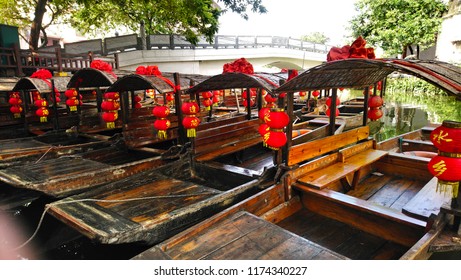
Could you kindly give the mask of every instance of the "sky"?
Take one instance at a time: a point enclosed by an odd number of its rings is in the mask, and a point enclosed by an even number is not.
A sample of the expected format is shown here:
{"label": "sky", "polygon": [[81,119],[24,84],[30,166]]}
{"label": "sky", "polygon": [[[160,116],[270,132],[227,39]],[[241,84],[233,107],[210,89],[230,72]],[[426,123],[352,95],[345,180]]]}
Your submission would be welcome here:
{"label": "sky", "polygon": [[259,14],[249,13],[249,17],[248,21],[244,20],[240,15],[229,11],[220,17],[220,27],[218,33],[220,35],[246,35],[279,36],[297,38],[313,32],[323,32],[330,40],[327,44],[342,46],[347,43],[343,38],[349,34],[346,28],[349,21],[355,13],[354,4],[355,0],[262,0],[262,4],[267,8],[268,12],[265,14]]}

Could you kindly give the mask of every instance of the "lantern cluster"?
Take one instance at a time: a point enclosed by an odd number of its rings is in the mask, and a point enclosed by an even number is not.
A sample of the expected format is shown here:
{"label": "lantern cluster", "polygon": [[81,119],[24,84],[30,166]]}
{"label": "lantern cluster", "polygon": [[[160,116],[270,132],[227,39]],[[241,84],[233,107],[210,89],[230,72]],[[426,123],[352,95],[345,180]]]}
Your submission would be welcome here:
{"label": "lantern cluster", "polygon": [[134,108],[138,108],[136,109],[142,108],[142,102],[141,104],[142,98],[142,97],[138,95],[135,95],[133,101],[134,105],[133,103]]}
{"label": "lantern cluster", "polygon": [[72,89],[67,89],[64,94],[66,97],[66,104],[71,112],[74,112],[78,110],[78,106],[80,105],[79,96],[79,95],[76,89],[74,88],[70,88]]}
{"label": "lantern cluster", "polygon": [[182,123],[187,132],[187,137],[191,138],[196,137],[196,129],[200,123],[200,121],[196,116],[199,112],[199,108],[198,104],[194,101],[190,101],[188,102],[184,102],[181,108],[182,111],[185,116],[182,121]]}
{"label": "lantern cluster", "polygon": [[218,90],[214,90],[216,91],[213,91],[213,96],[212,100],[213,106],[218,106],[218,105],[220,101],[219,95],[220,96],[222,95],[222,91]]}
{"label": "lantern cluster", "polygon": [[48,120],[47,118],[49,114],[48,106],[48,102],[46,99],[42,98],[39,92],[35,91],[31,93],[33,94],[34,105],[38,108],[37,109],[35,112],[36,115],[40,118],[40,122],[47,122]]}
{"label": "lantern cluster", "polygon": [[[329,116],[331,115],[331,110],[330,110],[332,99],[331,97],[327,97],[325,105],[327,106],[327,108],[325,112],[326,115]],[[336,100],[336,107],[335,116],[339,116],[340,112],[338,108],[339,104],[340,106],[340,101],[338,97]]]}
{"label": "lantern cluster", "polygon": [[168,106],[163,105],[161,106],[155,106],[152,111],[153,115],[157,118],[154,123],[154,128],[158,131],[157,135],[159,139],[166,139],[167,137],[167,131],[169,127],[170,129],[171,123],[167,118],[170,114],[170,110]]}
{"label": "lantern cluster", "polygon": [[213,92],[209,91],[206,91],[201,93],[202,97],[202,103],[204,107],[205,107],[207,111],[210,111],[211,109],[212,103],[213,105],[213,101],[212,99],[214,95]]}
{"label": "lantern cluster", "polygon": [[383,115],[383,111],[382,113],[381,107],[383,104],[383,100],[380,96],[376,95],[374,95],[370,97],[368,103],[369,108],[368,111],[367,116],[370,120],[374,121],[380,119]]}
{"label": "lantern cluster", "polygon": [[252,88],[251,90],[250,88],[250,93],[249,95],[247,90],[244,90],[242,93],[242,98],[243,100],[242,105],[245,107],[251,106],[250,107],[254,106],[255,102],[254,98],[255,98],[257,94],[256,95],[256,90]]}
{"label": "lantern cluster", "polygon": [[9,101],[8,101],[11,106],[10,108],[10,112],[13,114],[14,118],[20,118],[23,110],[22,106],[21,106],[23,102],[20,96],[20,93],[18,92],[10,92],[9,95]]}
{"label": "lantern cluster", "polygon": [[442,125],[433,130],[430,135],[432,143],[438,148],[439,154],[430,160],[428,164],[428,168],[432,175],[438,178],[438,186],[442,191],[446,191],[446,187],[451,187],[453,192],[453,199],[458,196],[459,181],[461,181],[461,123],[452,121],[444,121]]}
{"label": "lantern cluster", "polygon": [[104,95],[104,99],[102,103],[101,104],[101,108],[103,112],[102,117],[103,119],[106,123],[106,127],[109,128],[115,128],[115,122],[118,118],[118,110],[120,107],[120,103],[119,101],[120,97],[118,92],[106,92]]}
{"label": "lantern cluster", "polygon": [[287,113],[283,109],[277,108],[272,108],[269,113],[264,116],[265,123],[261,124],[259,128],[259,132],[263,138],[263,143],[268,147],[272,149],[277,150],[286,144],[287,138],[284,129],[289,123],[289,117]]}

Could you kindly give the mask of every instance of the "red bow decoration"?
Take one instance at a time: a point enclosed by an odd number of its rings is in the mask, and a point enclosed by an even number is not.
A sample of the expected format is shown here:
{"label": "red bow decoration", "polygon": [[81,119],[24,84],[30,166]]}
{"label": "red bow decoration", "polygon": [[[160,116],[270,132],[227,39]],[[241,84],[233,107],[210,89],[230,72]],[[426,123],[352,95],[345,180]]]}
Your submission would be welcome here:
{"label": "red bow decoration", "polygon": [[90,67],[95,69],[107,72],[112,72],[112,66],[108,63],[101,60],[93,60],[90,65]]}
{"label": "red bow decoration", "polygon": [[52,74],[49,70],[45,69],[38,69],[38,70],[34,72],[31,76],[31,78],[47,79],[51,79],[52,78]]}
{"label": "red bow decoration", "polygon": [[238,72],[248,74],[254,74],[254,70],[252,64],[248,62],[245,58],[240,58],[231,63],[228,63],[224,64],[223,69],[223,73],[234,72]]}
{"label": "red bow decoration", "polygon": [[340,48],[336,47],[332,47],[327,55],[327,61],[342,60],[340,59],[354,58],[375,59],[374,48],[365,48],[366,42],[360,35],[352,44],[351,46],[346,45]]}
{"label": "red bow decoration", "polygon": [[143,75],[147,75],[162,76],[162,74],[159,69],[158,66],[154,65],[150,65],[152,66],[146,66],[148,67],[142,66],[138,66],[136,69],[136,74]]}

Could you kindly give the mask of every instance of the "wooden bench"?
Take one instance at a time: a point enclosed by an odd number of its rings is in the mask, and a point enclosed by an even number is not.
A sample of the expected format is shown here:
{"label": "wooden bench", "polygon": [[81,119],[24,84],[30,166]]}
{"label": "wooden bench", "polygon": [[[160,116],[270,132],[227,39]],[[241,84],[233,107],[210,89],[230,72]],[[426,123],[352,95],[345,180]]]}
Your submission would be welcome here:
{"label": "wooden bench", "polygon": [[[345,159],[344,158],[344,162],[338,162],[328,166],[328,167],[314,171],[297,179],[298,183],[311,187],[318,189],[323,189],[329,184],[336,181],[344,178],[348,175],[355,172],[359,171],[362,167],[370,164],[378,160],[384,156],[387,155],[387,151],[376,150],[372,149],[368,149]],[[355,173],[353,182],[352,187],[357,184],[358,177]]]}
{"label": "wooden bench", "polygon": [[247,120],[229,124],[200,131],[197,132],[197,136],[195,140],[195,159],[198,161],[206,161],[211,160],[220,156],[233,153],[255,145],[262,142],[262,138],[258,131],[259,123],[259,119],[254,119],[252,120]]}
{"label": "wooden bench", "polygon": [[437,215],[439,213],[441,206],[445,203],[450,203],[451,199],[451,191],[449,194],[437,191],[437,184],[438,180],[435,176],[402,208],[402,212],[407,215],[424,221],[428,221],[431,214]]}

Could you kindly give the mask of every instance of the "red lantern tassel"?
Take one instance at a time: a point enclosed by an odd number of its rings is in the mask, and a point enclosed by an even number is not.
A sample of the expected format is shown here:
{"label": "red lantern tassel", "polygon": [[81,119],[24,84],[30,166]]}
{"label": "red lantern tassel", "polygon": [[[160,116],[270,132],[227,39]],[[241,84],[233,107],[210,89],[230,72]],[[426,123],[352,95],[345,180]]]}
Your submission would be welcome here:
{"label": "red lantern tassel", "polygon": [[40,116],[40,122],[47,122],[47,117],[46,116],[42,116],[41,118]]}
{"label": "red lantern tassel", "polygon": [[192,129],[187,129],[187,137],[191,138],[196,137],[196,132],[195,128],[190,128]]}
{"label": "red lantern tassel", "polygon": [[106,125],[107,128],[115,128],[115,122],[107,122]]}
{"label": "red lantern tassel", "polygon": [[158,130],[158,131],[157,135],[159,139],[166,139],[167,137],[167,135],[166,130]]}

